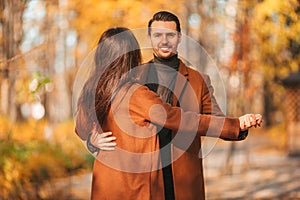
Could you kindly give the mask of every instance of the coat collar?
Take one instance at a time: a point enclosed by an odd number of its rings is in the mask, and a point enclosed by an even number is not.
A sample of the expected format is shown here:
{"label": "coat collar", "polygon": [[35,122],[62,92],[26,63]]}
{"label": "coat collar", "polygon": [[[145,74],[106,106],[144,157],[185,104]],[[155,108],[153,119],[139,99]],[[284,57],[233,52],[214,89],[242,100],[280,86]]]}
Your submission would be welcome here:
{"label": "coat collar", "polygon": [[[184,76],[188,81],[189,79],[189,71],[187,66],[183,63],[181,59],[179,59],[180,62],[178,72]],[[147,62],[149,63],[154,63],[154,59],[153,58],[149,61]]]}
{"label": "coat collar", "polygon": [[[187,84],[189,80],[189,70],[187,66],[183,63],[181,59],[179,59],[180,62],[178,71],[179,73],[176,78],[176,80],[174,90],[175,95],[173,97],[173,106],[176,106],[179,100],[177,99],[184,94]],[[153,59],[147,62],[149,63],[153,63]],[[144,75],[144,77],[146,73],[147,74],[146,72]],[[175,97],[177,96],[178,98]],[[180,73],[180,77],[179,75]]]}

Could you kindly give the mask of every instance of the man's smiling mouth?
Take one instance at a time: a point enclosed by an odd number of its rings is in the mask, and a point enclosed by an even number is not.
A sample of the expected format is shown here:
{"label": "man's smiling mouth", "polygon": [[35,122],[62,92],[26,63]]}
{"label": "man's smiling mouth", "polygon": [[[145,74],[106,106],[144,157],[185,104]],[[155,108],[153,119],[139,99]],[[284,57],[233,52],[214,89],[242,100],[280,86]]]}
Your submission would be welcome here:
{"label": "man's smiling mouth", "polygon": [[160,47],[162,48],[158,48],[161,49],[163,51],[171,51],[171,48],[167,47]]}

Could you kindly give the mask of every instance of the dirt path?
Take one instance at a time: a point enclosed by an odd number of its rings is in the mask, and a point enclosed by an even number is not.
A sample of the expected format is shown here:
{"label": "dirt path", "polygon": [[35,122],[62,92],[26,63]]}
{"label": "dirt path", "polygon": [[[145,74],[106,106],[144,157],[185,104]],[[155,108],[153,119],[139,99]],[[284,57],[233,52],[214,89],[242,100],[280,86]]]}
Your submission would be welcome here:
{"label": "dirt path", "polygon": [[232,169],[229,174],[225,167],[226,152],[230,145],[223,142],[217,145],[213,152],[204,160],[205,168],[206,192],[207,200],[238,199],[270,199],[274,200],[295,199],[300,199],[300,158],[294,158],[288,157],[286,153],[271,145],[268,141],[268,138],[261,138],[253,137],[245,141],[237,144],[237,150],[233,157],[231,165]]}
{"label": "dirt path", "polygon": [[[208,156],[204,159],[206,194],[208,200],[260,199],[273,199],[277,200],[292,199],[300,199],[300,158],[292,158],[287,156],[285,152],[280,149],[275,145],[271,144],[267,135],[252,135],[246,141],[236,143],[236,151],[231,160],[231,165],[225,165],[226,158],[231,142],[218,141]],[[82,200],[86,200],[90,199],[91,173],[78,176],[72,177],[69,186],[69,190],[72,195],[73,199]],[[231,171],[227,169],[231,167]]]}

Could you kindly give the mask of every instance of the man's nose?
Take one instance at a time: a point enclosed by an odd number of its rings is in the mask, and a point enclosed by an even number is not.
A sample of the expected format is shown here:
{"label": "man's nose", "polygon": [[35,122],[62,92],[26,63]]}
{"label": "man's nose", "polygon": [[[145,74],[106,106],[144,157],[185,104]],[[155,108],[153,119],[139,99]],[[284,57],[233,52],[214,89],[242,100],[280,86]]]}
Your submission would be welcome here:
{"label": "man's nose", "polygon": [[161,43],[165,44],[169,42],[168,41],[167,35],[164,34],[162,37]]}

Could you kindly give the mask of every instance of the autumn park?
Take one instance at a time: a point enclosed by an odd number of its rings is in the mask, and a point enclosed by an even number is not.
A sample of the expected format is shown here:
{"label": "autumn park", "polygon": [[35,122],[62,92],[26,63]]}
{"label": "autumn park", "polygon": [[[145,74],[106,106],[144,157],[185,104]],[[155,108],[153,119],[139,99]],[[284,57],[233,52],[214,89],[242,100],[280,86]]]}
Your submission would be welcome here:
{"label": "autumn park", "polygon": [[85,142],[75,132],[76,103],[83,81],[87,79],[83,72],[92,61],[91,54],[96,46],[100,36],[106,29],[114,27],[127,27],[135,34],[140,44],[144,63],[151,59],[152,52],[147,33],[148,22],[154,13],[165,10],[174,13],[179,19],[181,24],[182,40],[177,53],[193,68],[210,76],[216,99],[226,116],[237,117],[247,113],[260,113],[263,118],[262,126],[250,129],[246,139],[242,141],[226,141],[215,138],[203,138],[202,149],[206,200],[245,199],[300,199],[300,0],[155,0],[151,1],[139,0],[0,0],[0,200],[48,200],[53,199],[86,200],[91,198],[92,173],[95,154],[90,153]]}

